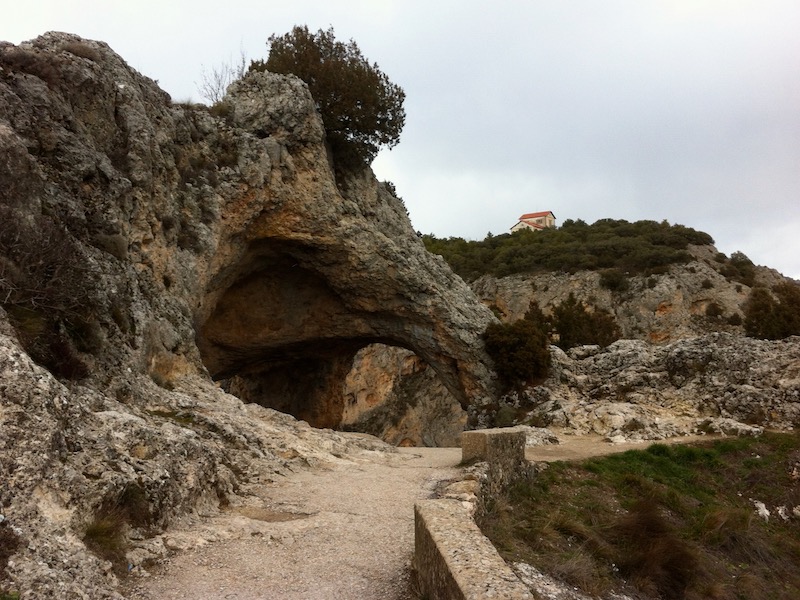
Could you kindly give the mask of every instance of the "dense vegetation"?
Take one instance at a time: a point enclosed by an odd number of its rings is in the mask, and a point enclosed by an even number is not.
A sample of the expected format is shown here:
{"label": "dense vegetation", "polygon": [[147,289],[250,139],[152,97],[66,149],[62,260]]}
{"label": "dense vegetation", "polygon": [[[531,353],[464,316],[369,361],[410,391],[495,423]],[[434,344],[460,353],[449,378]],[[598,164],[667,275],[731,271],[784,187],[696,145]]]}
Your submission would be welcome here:
{"label": "dense vegetation", "polygon": [[502,387],[504,391],[527,384],[532,384],[547,377],[550,364],[548,324],[537,304],[532,303],[524,318],[511,323],[490,323],[483,335],[486,351],[492,359]]}
{"label": "dense vegetation", "polygon": [[[800,465],[800,435],[795,433],[719,441],[695,447],[654,444],[651,448],[575,463],[554,463],[530,481],[519,484],[491,505],[481,526],[507,561],[524,561],[588,593],[602,595],[614,590],[668,600],[793,600],[800,597],[800,521],[791,511],[800,504],[800,487],[797,482]],[[755,501],[763,502],[771,512],[767,521],[757,514]]]}
{"label": "dense vegetation", "polygon": [[525,230],[512,234],[490,235],[481,241],[467,241],[462,238],[439,239],[432,235],[423,235],[423,241],[430,252],[442,255],[456,273],[466,280],[471,281],[484,274],[504,276],[516,273],[531,273],[553,271],[575,272],[581,270],[615,270],[621,273],[642,273],[663,271],[670,264],[689,262],[691,257],[686,249],[689,244],[700,245],[713,244],[713,239],[708,234],[680,225],[671,225],[667,222],[639,221],[631,223],[624,220],[602,219],[590,225],[580,220],[566,220],[561,227],[532,232]]}
{"label": "dense vegetation", "polygon": [[269,39],[270,49],[267,61],[257,60],[251,63],[250,70],[295,75],[306,82],[322,116],[327,136],[337,167],[348,168],[369,164],[382,146],[392,147],[397,144],[405,121],[404,101],[405,94],[401,87],[391,82],[375,63],[370,63],[362,54],[354,40],[345,43],[336,41],[333,28],[311,33],[306,26],[297,26],[282,36],[272,35]]}
{"label": "dense vegetation", "polygon": [[774,287],[771,294],[766,288],[760,287],[753,288],[744,309],[745,318],[744,323],[746,334],[751,337],[766,339],[780,339],[794,335],[800,335],[800,286],[787,282]]}
{"label": "dense vegetation", "polygon": [[588,306],[570,294],[566,300],[555,306],[550,316],[544,315],[537,303],[532,301],[524,318],[512,323],[491,323],[484,333],[485,347],[494,364],[504,392],[532,384],[547,377],[551,360],[548,348],[551,342],[565,350],[573,347],[586,344],[609,345],[621,337],[621,332],[612,314],[596,307]]}
{"label": "dense vegetation", "polygon": [[555,338],[554,343],[564,350],[577,346],[588,344],[598,345],[604,347],[621,338],[621,331],[614,317],[610,312],[596,307],[591,308],[576,299],[571,292],[569,297],[558,305],[554,306],[552,316],[549,320],[550,329]]}

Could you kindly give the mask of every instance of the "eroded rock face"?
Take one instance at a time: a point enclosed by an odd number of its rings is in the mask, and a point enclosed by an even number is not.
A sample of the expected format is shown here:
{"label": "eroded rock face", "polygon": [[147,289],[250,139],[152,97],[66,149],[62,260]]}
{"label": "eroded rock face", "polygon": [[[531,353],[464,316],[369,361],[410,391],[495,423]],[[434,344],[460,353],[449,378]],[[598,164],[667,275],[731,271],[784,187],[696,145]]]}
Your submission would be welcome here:
{"label": "eroded rock face", "polygon": [[[0,481],[0,509],[5,525],[18,534],[19,546],[6,568],[8,578],[0,581],[0,590],[15,590],[30,598],[123,598],[118,592],[119,575],[129,569],[134,577],[171,552],[168,528],[177,520],[213,514],[229,503],[235,504],[252,495],[254,488],[296,470],[343,460],[357,460],[359,455],[388,450],[379,440],[314,429],[290,416],[253,404],[245,404],[195,375],[179,377],[172,391],[159,387],[144,373],[109,373],[109,387],[99,390],[92,382],[64,384],[30,360],[13,337],[1,332],[7,319],[0,308]],[[128,523],[122,528],[124,554],[113,563],[91,552],[84,543],[91,525],[110,513],[115,522]]]}
{"label": "eroded rock face", "polygon": [[[341,419],[348,362],[360,348],[376,341],[414,350],[463,406],[480,407],[493,399],[492,375],[486,368],[479,334],[493,317],[441,260],[427,254],[411,227],[401,202],[367,170],[336,183],[324,141],[322,126],[306,86],[295,78],[260,73],[233,87],[217,117],[201,106],[175,105],[153,81],[135,72],[105,44],[54,32],[19,46],[0,44],[0,205],[7,240],[28,245],[18,256],[0,256],[5,311],[0,310],[0,508],[7,522],[20,531],[21,549],[8,568],[15,589],[32,590],[33,597],[90,598],[117,597],[111,565],[92,557],[82,541],[87,524],[109,504],[135,497],[140,521],[131,524],[139,543],[127,558],[134,567],[166,551],[158,536],[178,515],[214,509],[285,469],[388,447],[362,437],[316,431],[286,415],[242,402],[213,385],[211,378],[225,379],[247,399],[287,409],[325,426]],[[57,290],[45,289],[45,299],[9,301],[27,270],[45,282],[53,270],[81,296],[70,306]],[[55,240],[69,253],[45,265],[26,259]],[[75,379],[66,383],[30,360],[36,344],[49,363]]]}
{"label": "eroded rock face", "polygon": [[[116,283],[115,298],[102,299],[123,311],[140,299],[147,304],[133,318],[137,336],[152,328],[145,360],[152,368],[170,371],[199,366],[194,337],[204,365],[215,379],[239,376],[249,382],[283,378],[293,384],[342,370],[329,365],[374,341],[409,348],[427,362],[464,406],[492,397],[491,375],[485,367],[479,336],[491,316],[443,262],[424,251],[398,199],[367,170],[336,183],[326,149],[322,124],[306,86],[296,78],[261,73],[233,85],[224,103],[225,118],[215,118],[204,107],[176,106],[152,81],[136,73],[104,45],[63,34],[48,34],[25,46],[3,48],[3,144],[16,158],[5,178],[20,188],[7,190],[19,212],[40,205],[88,247],[84,250],[105,271],[99,286],[106,290]],[[290,405],[300,400],[281,398]],[[340,410],[332,406],[321,413]]]}
{"label": "eroded rock face", "polygon": [[[411,227],[401,202],[368,171],[336,185],[322,141],[318,115],[304,86],[292,92],[303,101],[302,109],[284,110],[283,105],[285,78],[266,73],[253,75],[232,86],[226,99],[237,129],[265,142],[265,154],[278,142],[284,162],[273,167],[270,185],[255,192],[246,222],[238,218],[240,207],[223,213],[237,225],[225,232],[223,245],[237,250],[212,277],[198,314],[198,346],[213,377],[239,376],[232,386],[248,398],[279,396],[278,387],[301,389],[288,402],[304,404],[295,411],[320,426],[335,426],[341,420],[342,402],[337,393],[347,365],[360,348],[375,342],[410,348],[435,370],[452,394],[466,407],[474,400],[491,398],[490,377],[480,350],[479,335],[491,318],[475,301],[469,289],[440,261],[427,253]],[[288,124],[283,121],[286,111],[292,116]]]}
{"label": "eroded rock face", "polygon": [[[751,290],[749,286],[727,279],[720,271],[720,264],[715,261],[716,249],[712,246],[689,246],[695,260],[683,265],[672,265],[666,273],[646,276],[637,274],[628,278],[628,290],[611,292],[600,284],[600,273],[593,271],[571,273],[522,274],[499,278],[484,276],[472,283],[471,287],[482,301],[499,312],[503,321],[514,321],[523,317],[532,301],[536,301],[546,314],[573,294],[577,299],[607,311],[614,315],[624,338],[645,340],[652,343],[661,344],[718,331],[742,333],[743,308]],[[770,288],[787,280],[771,268],[757,267],[754,285]]]}
{"label": "eroded rock face", "polygon": [[505,399],[504,403],[518,410],[520,420],[582,434],[592,433],[606,436],[615,441],[663,439],[672,436],[703,432],[733,434],[757,433],[764,428],[792,429],[800,424],[800,338],[794,337],[778,341],[757,340],[727,333],[717,333],[657,346],[640,340],[621,340],[604,349],[594,346],[578,347],[567,353],[551,346],[553,362],[551,375],[544,384]]}
{"label": "eroded rock face", "polygon": [[345,380],[344,389],[344,410],[340,427],[370,433],[393,445],[441,447],[458,447],[460,435],[467,425],[467,414],[429,366],[410,351],[376,344],[359,351]]}

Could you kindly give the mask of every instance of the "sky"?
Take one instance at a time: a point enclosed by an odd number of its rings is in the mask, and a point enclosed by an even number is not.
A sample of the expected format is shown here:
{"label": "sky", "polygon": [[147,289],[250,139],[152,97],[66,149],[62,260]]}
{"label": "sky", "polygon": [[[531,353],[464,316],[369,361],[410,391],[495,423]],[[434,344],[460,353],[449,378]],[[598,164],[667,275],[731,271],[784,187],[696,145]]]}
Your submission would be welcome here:
{"label": "sky", "polygon": [[242,52],[250,59],[267,58],[267,37],[288,32],[296,24],[315,30],[333,27],[338,40],[355,39],[363,54],[406,92],[406,124],[397,147],[381,152],[372,165],[379,179],[392,181],[406,205],[416,231],[475,239],[507,232],[522,213],[551,210],[561,224],[566,219],[666,220],[710,233],[722,253],[743,252],[754,262],[800,280],[800,2],[793,0],[486,0],[225,0],[28,0],[3,7],[0,38],[17,44],[53,29],[105,41],[133,67],[157,81],[176,101],[203,101],[197,88],[205,69],[237,61]]}

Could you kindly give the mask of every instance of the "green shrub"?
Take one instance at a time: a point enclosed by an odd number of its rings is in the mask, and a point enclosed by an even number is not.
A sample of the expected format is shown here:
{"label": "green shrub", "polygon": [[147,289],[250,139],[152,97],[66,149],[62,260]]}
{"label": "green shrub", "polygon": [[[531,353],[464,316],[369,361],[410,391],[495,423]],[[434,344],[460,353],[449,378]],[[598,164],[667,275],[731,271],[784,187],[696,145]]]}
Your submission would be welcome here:
{"label": "green shrub", "polygon": [[332,28],[311,33],[306,26],[295,26],[292,31],[282,36],[272,35],[269,39],[270,49],[267,61],[252,61],[250,70],[295,75],[307,83],[312,96],[318,105],[335,161],[339,168],[352,169],[371,163],[381,146],[392,147],[397,144],[405,121],[404,101],[406,93],[397,85],[392,83],[375,63],[370,63],[362,54],[355,41],[351,40],[346,44],[336,40]]}
{"label": "green shrub", "polygon": [[537,306],[532,306],[524,318],[512,323],[490,323],[483,334],[486,350],[492,360],[504,391],[546,378],[550,365],[549,340],[544,318]]}
{"label": "green shrub", "polygon": [[731,254],[731,257],[724,264],[720,271],[726,278],[739,282],[752,287],[755,281],[755,266],[749,258],[743,253],[738,251]]}
{"label": "green shrub", "polygon": [[714,240],[706,234],[678,225],[671,226],[665,222],[643,221],[632,223],[622,220],[602,219],[591,225],[568,220],[559,228],[551,228],[536,232],[524,230],[513,234],[494,235],[481,241],[469,241],[456,237],[441,239],[431,235],[422,236],[429,252],[442,255],[454,271],[467,281],[473,280],[485,274],[504,276],[512,274],[556,271],[567,272],[613,269],[628,273],[664,273],[671,264],[688,262],[691,258],[686,249],[689,244],[711,244]]}
{"label": "green shrub", "polygon": [[734,326],[741,326],[743,322],[741,315],[738,313],[734,313],[728,317],[727,321],[729,325]]}
{"label": "green shrub", "polygon": [[513,407],[506,405],[502,405],[498,410],[495,416],[495,427],[510,427],[514,425],[516,421],[516,411]]}
{"label": "green shrub", "polygon": [[765,339],[780,339],[794,335],[800,335],[800,286],[787,282],[774,287],[771,294],[766,288],[756,287],[752,289],[744,308],[744,324],[746,336]]}
{"label": "green shrub", "polygon": [[628,277],[617,269],[608,269],[601,272],[600,277],[600,285],[605,288],[611,291],[618,292],[626,291],[629,287]]}
{"label": "green shrub", "polygon": [[724,316],[724,310],[717,302],[712,302],[707,305],[705,312],[706,316],[710,318],[716,318]]}
{"label": "green shrub", "polygon": [[558,338],[557,345],[565,350],[576,346],[588,344],[595,344],[605,347],[617,340],[621,337],[621,332],[613,316],[610,312],[597,308],[592,311],[588,310],[586,306],[575,298],[571,292],[567,299],[553,308],[551,326]]}

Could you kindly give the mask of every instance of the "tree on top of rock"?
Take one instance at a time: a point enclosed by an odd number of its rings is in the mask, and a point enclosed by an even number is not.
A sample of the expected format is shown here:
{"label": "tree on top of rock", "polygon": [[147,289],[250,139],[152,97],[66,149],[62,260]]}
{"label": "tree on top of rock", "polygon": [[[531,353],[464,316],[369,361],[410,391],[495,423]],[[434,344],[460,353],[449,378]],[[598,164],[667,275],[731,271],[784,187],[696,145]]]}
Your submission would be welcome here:
{"label": "tree on top of rock", "polygon": [[269,38],[270,49],[267,61],[258,60],[251,63],[251,70],[295,75],[306,82],[321,114],[329,143],[338,168],[353,169],[371,163],[381,146],[391,147],[397,145],[405,119],[404,102],[405,94],[401,87],[391,82],[375,63],[370,64],[352,39],[347,43],[336,41],[333,28],[312,34],[306,26],[295,26],[292,31],[281,36],[273,35]]}

